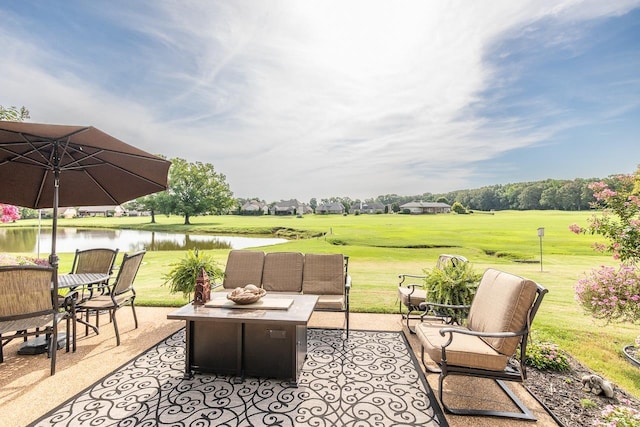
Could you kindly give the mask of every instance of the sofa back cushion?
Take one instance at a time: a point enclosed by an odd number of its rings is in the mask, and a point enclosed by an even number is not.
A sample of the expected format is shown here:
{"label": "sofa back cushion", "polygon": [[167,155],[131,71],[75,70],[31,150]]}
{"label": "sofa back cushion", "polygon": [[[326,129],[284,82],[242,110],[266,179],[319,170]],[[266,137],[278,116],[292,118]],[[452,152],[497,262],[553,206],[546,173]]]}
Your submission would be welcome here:
{"label": "sofa back cushion", "polygon": [[229,252],[224,275],[223,284],[224,289],[233,289],[237,287],[243,287],[248,284],[260,285],[262,281],[262,275],[265,256],[264,252],[259,251],[239,250],[233,250]]}
{"label": "sofa back cushion", "polygon": [[[473,331],[488,332],[518,332],[527,328],[527,322],[528,314],[536,298],[537,284],[530,280],[508,273],[493,269],[487,269],[483,275],[476,294],[472,302],[468,318],[467,327]],[[514,354],[521,337],[513,337],[511,338],[483,338],[483,340],[498,352],[509,357]]]}
{"label": "sofa back cushion", "polygon": [[302,280],[304,260],[303,254],[298,252],[275,252],[265,254],[264,266],[262,277],[262,286],[266,291],[298,293],[302,291]]}
{"label": "sofa back cushion", "polygon": [[345,263],[343,254],[306,254],[305,258],[302,290],[303,294],[332,295],[342,295],[345,291]]}

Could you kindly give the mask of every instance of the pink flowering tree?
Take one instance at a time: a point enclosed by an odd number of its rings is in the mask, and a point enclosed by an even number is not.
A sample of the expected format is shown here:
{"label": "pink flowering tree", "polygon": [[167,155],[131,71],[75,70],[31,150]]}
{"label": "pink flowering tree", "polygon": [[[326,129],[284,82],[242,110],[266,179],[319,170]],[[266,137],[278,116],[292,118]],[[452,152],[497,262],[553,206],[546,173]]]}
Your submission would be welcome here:
{"label": "pink flowering tree", "polygon": [[576,298],[586,312],[598,319],[608,321],[624,321],[633,323],[640,320],[640,272],[637,265],[640,259],[640,166],[636,174],[616,177],[614,190],[604,182],[594,182],[588,187],[592,190],[595,200],[593,208],[601,208],[600,213],[593,215],[588,221],[588,225],[584,227],[574,224],[569,227],[571,232],[604,236],[605,243],[594,243],[593,248],[598,251],[611,253],[614,259],[620,261],[619,268],[603,266],[588,273],[575,286]]}
{"label": "pink flowering tree", "polygon": [[0,203],[0,222],[5,223],[13,221],[20,219],[20,215],[17,207],[16,206],[4,204]]}

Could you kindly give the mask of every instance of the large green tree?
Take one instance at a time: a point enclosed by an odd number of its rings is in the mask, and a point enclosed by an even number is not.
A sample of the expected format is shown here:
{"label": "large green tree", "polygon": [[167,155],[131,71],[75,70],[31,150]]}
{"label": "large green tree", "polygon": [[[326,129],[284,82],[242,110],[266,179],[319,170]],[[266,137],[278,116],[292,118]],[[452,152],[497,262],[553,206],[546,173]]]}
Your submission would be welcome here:
{"label": "large green tree", "polygon": [[169,185],[168,194],[170,212],[176,214],[184,216],[184,225],[190,224],[190,216],[206,213],[213,214],[225,214],[234,206],[235,201],[224,174],[216,172],[212,164],[199,162],[190,163],[180,158],[171,159],[172,165],[169,171]]}

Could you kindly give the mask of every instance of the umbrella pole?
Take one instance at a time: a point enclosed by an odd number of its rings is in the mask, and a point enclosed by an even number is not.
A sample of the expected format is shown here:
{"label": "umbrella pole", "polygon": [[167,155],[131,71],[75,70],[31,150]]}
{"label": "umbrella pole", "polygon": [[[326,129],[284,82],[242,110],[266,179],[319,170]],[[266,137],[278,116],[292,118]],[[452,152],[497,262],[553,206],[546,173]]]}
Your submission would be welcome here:
{"label": "umbrella pole", "polygon": [[58,257],[56,251],[56,245],[57,227],[58,215],[59,193],[59,184],[60,172],[59,163],[58,146],[57,142],[54,146],[53,160],[54,162],[54,183],[53,206],[52,238],[52,244],[51,253],[49,259],[50,264],[56,271],[56,281],[57,279]]}

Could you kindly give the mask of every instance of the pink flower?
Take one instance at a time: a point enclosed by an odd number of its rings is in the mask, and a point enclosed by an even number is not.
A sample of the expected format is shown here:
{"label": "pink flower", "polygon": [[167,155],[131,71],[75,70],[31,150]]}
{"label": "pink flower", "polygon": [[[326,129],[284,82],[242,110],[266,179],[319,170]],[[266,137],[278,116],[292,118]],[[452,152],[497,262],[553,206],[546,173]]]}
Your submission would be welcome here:
{"label": "pink flower", "polygon": [[0,203],[0,222],[6,223],[7,222],[14,221],[20,219],[20,216],[18,208],[16,206],[3,204]]}
{"label": "pink flower", "polygon": [[581,230],[582,231],[581,227],[574,223],[569,226],[569,230],[574,233],[576,234],[580,234]]}

